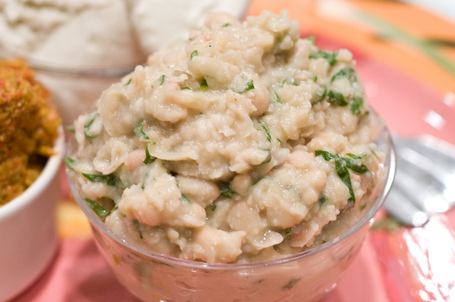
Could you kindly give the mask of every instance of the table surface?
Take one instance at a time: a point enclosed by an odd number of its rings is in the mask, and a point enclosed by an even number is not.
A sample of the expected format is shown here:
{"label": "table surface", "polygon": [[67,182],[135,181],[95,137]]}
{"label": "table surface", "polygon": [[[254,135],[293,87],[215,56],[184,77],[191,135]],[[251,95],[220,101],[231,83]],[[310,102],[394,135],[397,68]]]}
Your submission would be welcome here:
{"label": "table surface", "polygon": [[[423,106],[445,106],[451,115],[455,114],[455,3],[451,0],[430,1],[426,0],[401,1],[385,0],[252,0],[247,15],[259,15],[264,9],[277,13],[284,9],[288,10],[292,19],[297,19],[301,25],[301,36],[315,36],[320,47],[346,48],[352,50],[362,77],[367,80],[366,84],[371,103],[387,121],[391,130],[406,134],[430,133],[455,144],[455,128],[448,122],[446,129],[432,129],[417,123],[405,126],[392,107],[394,103],[415,101]],[[455,211],[433,216],[428,224],[421,228],[409,228],[403,227],[392,233],[381,230],[371,231],[359,254],[339,284],[323,301],[327,302],[360,301],[394,302],[409,301],[455,301]],[[119,284],[95,247],[87,220],[74,202],[70,200],[64,177],[62,177],[63,195],[59,204],[57,217],[61,244],[54,261],[41,278],[17,298],[13,302],[36,301],[138,301]]]}

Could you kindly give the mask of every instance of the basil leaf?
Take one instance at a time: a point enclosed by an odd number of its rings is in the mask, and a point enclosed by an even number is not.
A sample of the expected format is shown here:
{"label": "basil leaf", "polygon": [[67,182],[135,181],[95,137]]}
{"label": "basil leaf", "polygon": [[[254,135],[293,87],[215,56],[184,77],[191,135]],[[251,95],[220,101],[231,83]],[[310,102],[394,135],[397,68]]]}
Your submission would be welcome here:
{"label": "basil leaf", "polygon": [[341,93],[330,91],[329,90],[328,97],[329,102],[333,103],[339,106],[343,107],[348,105],[348,103],[345,98],[343,94]]}
{"label": "basil leaf", "polygon": [[196,50],[194,50],[191,54],[191,59],[195,56],[199,55],[198,54],[198,51]]}
{"label": "basil leaf", "polygon": [[316,156],[321,156],[325,159],[323,160],[329,161],[334,158],[335,158],[335,155],[332,154],[326,151],[322,150],[316,150],[315,153]]}
{"label": "basil leaf", "polygon": [[344,162],[345,161],[347,168],[348,168],[358,173],[363,174],[369,171],[369,169],[364,165],[357,162],[352,159],[347,158],[343,158]]}
{"label": "basil leaf", "polygon": [[134,133],[141,139],[146,140],[150,139],[149,138],[147,134],[143,132],[144,121],[142,121],[134,128]]}
{"label": "basil leaf", "polygon": [[368,155],[364,152],[359,155],[356,155],[352,153],[347,153],[346,155],[354,159],[362,159]]}
{"label": "basil leaf", "polygon": [[237,92],[240,93],[244,93],[255,88],[253,81],[254,80],[251,80],[247,82],[244,88]]}
{"label": "basil leaf", "polygon": [[208,89],[209,89],[209,87],[206,80],[205,79],[201,82],[200,86],[199,91],[204,91]]}
{"label": "basil leaf", "polygon": [[275,90],[273,93],[273,99],[276,103],[281,104],[282,104],[282,101],[280,97]]}
{"label": "basil leaf", "polygon": [[271,142],[272,138],[268,128],[267,127],[264,123],[260,122],[259,124],[261,129],[265,132],[266,137],[269,142]]}
{"label": "basil leaf", "polygon": [[324,100],[327,95],[327,87],[324,85],[321,86],[322,90],[323,91],[319,90],[317,91],[314,96],[314,100],[310,103],[313,105],[314,105]]}
{"label": "basil leaf", "polygon": [[66,125],[66,130],[71,133],[75,133],[75,129],[74,125],[68,125],[67,127]]}
{"label": "basil leaf", "polygon": [[65,157],[65,165],[70,169],[74,171],[75,166],[76,164],[76,160],[72,159],[68,157]]}
{"label": "basil leaf", "polygon": [[165,75],[163,75],[165,74],[161,75],[159,79],[160,85],[162,85],[164,83],[165,79]]}
{"label": "basil leaf", "polygon": [[100,218],[104,218],[110,214],[112,212],[108,210],[107,210],[102,207],[96,202],[87,198],[84,198],[83,200]]}
{"label": "basil leaf", "polygon": [[337,174],[343,182],[348,188],[350,196],[348,200],[349,203],[354,203],[355,201],[355,195],[353,191],[352,185],[351,183],[350,174],[345,161],[337,154],[335,156],[335,169],[337,173]]}
{"label": "basil leaf", "polygon": [[220,185],[220,189],[221,195],[225,196],[223,197],[231,198],[237,193],[234,191],[229,183],[222,182]]}
{"label": "basil leaf", "polygon": [[104,175],[98,175],[92,174],[82,173],[82,175],[92,182],[97,183],[105,183],[110,186],[116,186],[120,183],[120,179],[116,176],[114,174]]}
{"label": "basil leaf", "polygon": [[88,115],[85,121],[84,126],[84,133],[86,138],[93,138],[97,136],[90,133],[90,128],[93,123],[98,115],[98,111],[94,111]]}
{"label": "basil leaf", "polygon": [[149,149],[149,147],[153,146],[157,143],[155,142],[149,142],[146,146],[145,150],[146,156],[145,160],[143,161],[145,164],[149,164],[154,162],[156,159],[155,157],[151,157],[151,156],[148,149]]}
{"label": "basil leaf", "polygon": [[182,199],[189,203],[191,203],[191,202],[186,195],[182,193],[181,195]]}
{"label": "basil leaf", "polygon": [[321,194],[318,200],[319,207],[320,206],[321,206],[328,201],[328,197],[324,195]]}
{"label": "basil leaf", "polygon": [[361,112],[363,104],[363,98],[358,97],[354,97],[351,106],[351,113],[354,115],[359,115]]}
{"label": "basil leaf", "polygon": [[327,52],[319,50],[310,54],[309,58],[314,58],[312,59],[318,58],[322,58],[326,59],[331,66],[335,65],[337,62],[336,56],[337,58],[337,53],[335,52]]}
{"label": "basil leaf", "polygon": [[355,70],[351,68],[343,68],[333,75],[331,79],[331,82],[333,82],[338,79],[341,78],[346,78],[351,82],[355,81],[357,78],[357,76]]}

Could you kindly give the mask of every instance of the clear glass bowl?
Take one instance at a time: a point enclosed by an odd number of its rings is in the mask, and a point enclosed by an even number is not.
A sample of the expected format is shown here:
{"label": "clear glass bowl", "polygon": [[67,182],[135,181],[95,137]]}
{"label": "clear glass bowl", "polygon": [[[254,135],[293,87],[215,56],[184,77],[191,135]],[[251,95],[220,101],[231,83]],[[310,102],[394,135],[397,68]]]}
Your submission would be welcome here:
{"label": "clear glass bowl", "polygon": [[28,65],[35,70],[35,78],[43,84],[52,94],[52,101],[56,106],[64,126],[71,125],[78,116],[89,111],[94,107],[97,100],[105,89],[109,88],[111,84],[119,82],[123,76],[133,71],[139,63],[128,66],[98,67],[91,68],[63,66],[30,58],[14,52],[4,49],[0,47],[0,58],[12,59],[20,57],[27,61]]}
{"label": "clear glass bowl", "polygon": [[396,167],[394,147],[389,133],[385,127],[380,132],[376,142],[379,151],[385,153],[384,174],[383,180],[367,198],[372,199],[369,208],[359,220],[335,238],[321,245],[290,257],[272,261],[247,264],[210,264],[183,260],[142,250],[130,245],[124,238],[113,233],[87,205],[82,199],[75,185],[69,179],[72,192],[78,204],[90,220],[95,239],[99,250],[106,260],[121,283],[135,295],[144,301],[169,302],[189,301],[194,302],[212,301],[223,302],[233,301],[292,302],[316,301],[336,286],[338,282],[360,248],[376,213],[381,207],[392,185]]}

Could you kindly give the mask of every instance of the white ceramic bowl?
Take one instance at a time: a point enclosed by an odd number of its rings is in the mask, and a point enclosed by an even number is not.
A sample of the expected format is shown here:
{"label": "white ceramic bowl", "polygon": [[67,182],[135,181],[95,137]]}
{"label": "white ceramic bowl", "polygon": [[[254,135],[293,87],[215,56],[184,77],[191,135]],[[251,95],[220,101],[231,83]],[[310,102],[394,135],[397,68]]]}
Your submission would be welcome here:
{"label": "white ceramic bowl", "polygon": [[8,203],[0,207],[0,301],[12,299],[35,281],[48,267],[56,253],[58,242],[55,214],[57,202],[60,195],[60,188],[59,173],[61,166],[64,148],[63,129],[59,128],[60,135],[54,146],[55,154],[49,158],[41,174],[25,192]]}

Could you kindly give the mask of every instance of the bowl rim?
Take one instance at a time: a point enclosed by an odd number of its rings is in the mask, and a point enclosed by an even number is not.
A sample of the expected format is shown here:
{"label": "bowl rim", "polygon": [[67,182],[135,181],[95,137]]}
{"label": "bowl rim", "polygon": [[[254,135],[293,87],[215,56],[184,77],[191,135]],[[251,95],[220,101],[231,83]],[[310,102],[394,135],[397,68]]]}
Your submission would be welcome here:
{"label": "bowl rim", "polygon": [[55,75],[63,75],[71,77],[78,77],[97,78],[101,77],[106,78],[115,78],[122,77],[134,71],[137,66],[145,66],[146,62],[139,62],[132,64],[121,65],[113,67],[74,67],[50,62],[34,58],[23,53],[16,52],[0,46],[0,58],[10,60],[17,59],[21,59],[25,60],[30,68],[34,69],[36,73]]}
{"label": "bowl rim", "polygon": [[[363,228],[368,223],[372,223],[372,220],[384,203],[393,184],[397,165],[396,162],[396,153],[391,134],[387,127],[383,125],[375,140],[382,137],[387,148],[383,165],[386,167],[386,178],[384,186],[380,192],[375,203],[371,207],[359,220],[339,235],[324,244],[290,256],[273,260],[264,261],[242,264],[236,264],[210,263],[181,259],[166,255],[144,250],[130,245],[126,240],[112,231],[106,225],[82,199],[78,191],[72,181],[68,181],[73,196],[79,206],[87,217],[91,225],[99,229],[111,239],[119,243],[127,249],[156,261],[162,262],[179,266],[197,269],[214,270],[228,270],[255,269],[289,263],[314,255],[329,249],[347,240],[354,234]],[[369,108],[374,112],[373,108]]]}
{"label": "bowl rim", "polygon": [[49,157],[43,169],[37,179],[20,195],[0,207],[0,220],[11,216],[20,211],[35,200],[35,197],[39,195],[48,185],[53,179],[60,169],[64,151],[64,135],[63,126],[58,126],[58,136],[54,144],[53,150],[55,154]]}

